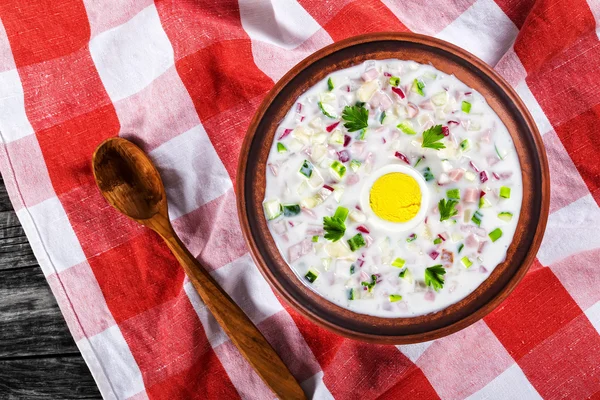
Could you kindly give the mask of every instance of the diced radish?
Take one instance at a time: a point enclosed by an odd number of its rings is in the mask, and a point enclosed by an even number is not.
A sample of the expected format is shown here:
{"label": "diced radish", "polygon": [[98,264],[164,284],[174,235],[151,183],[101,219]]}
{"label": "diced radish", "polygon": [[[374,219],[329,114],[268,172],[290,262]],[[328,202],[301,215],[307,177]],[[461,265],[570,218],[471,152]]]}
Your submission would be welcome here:
{"label": "diced radish", "polygon": [[480,174],[480,179],[481,183],[484,183],[489,179],[486,171],[481,171]]}
{"label": "diced radish", "polygon": [[297,103],[296,107],[296,111],[297,113],[301,113],[303,108],[303,105],[301,103]]}
{"label": "diced radish", "polygon": [[453,120],[449,120],[448,123],[448,125],[449,127],[453,125],[457,125],[457,126],[461,124],[457,121]]}
{"label": "diced radish", "polygon": [[377,90],[371,97],[369,101],[369,103],[373,109],[378,108],[378,107],[383,110],[387,110],[393,104],[391,99],[383,92],[381,90]]}
{"label": "diced radish", "polygon": [[277,221],[272,223],[271,225],[273,229],[273,230],[276,234],[280,235],[284,234],[287,230],[287,227],[285,223],[285,220],[281,219]]}
{"label": "diced radish", "polygon": [[419,108],[416,105],[412,103],[408,103],[408,110],[407,110],[409,119],[410,118],[414,118],[419,112]]}
{"label": "diced radish", "polygon": [[375,68],[371,68],[361,75],[361,79],[362,77],[363,81],[368,82],[373,80],[379,76],[379,71]]}
{"label": "diced radish", "polygon": [[340,121],[338,121],[334,123],[330,125],[329,124],[326,128],[326,131],[330,133],[331,132],[339,125]]}
{"label": "diced radish", "polygon": [[302,212],[306,213],[307,215],[313,219],[317,219],[317,217],[315,213],[311,210],[307,208],[302,208]]}
{"label": "diced radish", "polygon": [[458,182],[463,176],[465,172],[465,170],[461,168],[455,168],[457,169],[452,169],[448,174],[450,178],[453,182]]}
{"label": "diced radish", "polygon": [[366,244],[366,247],[370,247],[373,242],[373,238],[370,235],[366,234],[363,236]]}
{"label": "diced radish", "polygon": [[444,241],[446,241],[448,238],[449,237],[447,233],[445,232],[438,234],[438,237]]}
{"label": "diced radish", "polygon": [[435,299],[435,293],[432,291],[427,291],[424,296],[424,299],[427,301],[434,301]]}
{"label": "diced radish", "polygon": [[404,99],[405,97],[405,95],[401,88],[397,87],[392,87],[391,89],[393,93],[397,94],[400,98],[400,99]]}
{"label": "diced radish", "polygon": [[508,179],[512,176],[512,172],[503,172],[505,173],[500,173],[500,179]]}
{"label": "diced radish", "polygon": [[360,177],[356,174],[352,174],[348,176],[346,180],[346,184],[349,186],[351,186],[357,183],[360,179]]}
{"label": "diced radish", "polygon": [[281,234],[281,238],[284,242],[288,242],[289,240],[289,238],[287,234],[283,234],[282,236]]}
{"label": "diced radish", "polygon": [[286,128],[280,135],[278,138],[278,140],[280,140],[284,138],[290,134],[293,130],[288,128]]}
{"label": "diced radish", "polygon": [[492,166],[498,163],[499,161],[499,160],[496,155],[491,155],[486,158],[486,159],[489,166]]}
{"label": "diced radish", "polygon": [[481,189],[479,196],[481,198],[485,196],[486,194],[486,192],[482,190]]}
{"label": "diced radish", "polygon": [[464,201],[467,203],[474,203],[478,201],[479,199],[478,194],[479,196],[479,192],[477,188],[467,188],[464,193]]}
{"label": "diced radish", "polygon": [[346,147],[347,147],[351,140],[351,137],[348,135],[344,135],[344,142],[343,146]]}
{"label": "diced radish", "polygon": [[397,151],[395,154],[395,158],[396,157],[403,161],[407,164],[410,165],[410,163],[407,157],[403,154]]}
{"label": "diced radish", "polygon": [[447,137],[450,133],[449,128],[448,126],[442,126],[442,134]]}
{"label": "diced radish", "polygon": [[479,268],[479,272],[482,273],[487,273],[488,271],[486,267],[482,265]]}
{"label": "diced radish", "polygon": [[338,158],[340,162],[344,163],[348,161],[349,161],[350,157],[349,151],[343,150],[337,153]]}
{"label": "diced radish", "polygon": [[432,101],[426,100],[428,101],[421,102],[419,105],[420,108],[426,110],[433,110],[434,108],[432,103],[430,102]]}
{"label": "diced radish", "polygon": [[[365,261],[363,260],[365,259],[360,258],[358,260],[357,258],[356,265],[357,263],[358,267],[362,267],[363,266]],[[364,253],[363,255],[360,257],[364,257]]]}
{"label": "diced radish", "polygon": [[470,165],[472,169],[476,172],[479,172],[480,171],[478,167],[471,161],[470,161],[469,165]]}
{"label": "diced radish", "polygon": [[465,96],[469,96],[473,93],[469,91],[468,91],[464,93]]}
{"label": "diced radish", "polygon": [[361,269],[360,276],[361,281],[370,281],[370,277],[367,273],[366,271],[362,270]]}
{"label": "diced radish", "polygon": [[364,225],[359,225],[356,229],[360,232],[367,234],[371,233],[370,232]]}
{"label": "diced radish", "polygon": [[374,162],[375,156],[372,152],[369,152],[366,157],[364,164],[366,174],[367,173],[371,173]]}
{"label": "diced radish", "polygon": [[277,165],[273,163],[268,163],[268,165],[273,175],[276,176],[278,175],[278,165]]}
{"label": "diced radish", "polygon": [[291,226],[289,227],[294,227],[295,225],[292,221],[288,221],[288,224]]}
{"label": "diced radish", "polygon": [[382,138],[383,145],[384,144],[388,143],[387,142],[385,138]]}
{"label": "diced radish", "polygon": [[335,189],[332,187],[326,184],[322,186],[326,189],[333,192]]}
{"label": "diced radish", "polygon": [[491,141],[491,130],[488,129],[482,133],[479,139],[482,143],[489,144]]}
{"label": "diced radish", "polygon": [[450,182],[450,178],[449,177],[446,173],[443,173],[439,176],[437,184],[441,186],[446,184]]}
{"label": "diced radish", "polygon": [[470,234],[470,235],[466,237],[465,242],[465,246],[474,248],[479,246],[479,241],[475,235],[474,234]]}
{"label": "diced radish", "polygon": [[366,142],[364,141],[356,141],[351,145],[353,153],[358,155],[362,155],[366,146]]}
{"label": "diced radish", "polygon": [[478,251],[476,252],[481,253],[482,253],[482,252],[484,248],[488,242],[486,241],[484,241],[479,244]]}
{"label": "diced radish", "polygon": [[391,77],[392,75],[388,72],[384,72],[383,75],[387,77]]}
{"label": "diced radish", "polygon": [[440,254],[440,253],[434,250],[432,250],[429,254],[430,257],[434,260],[436,260]]}

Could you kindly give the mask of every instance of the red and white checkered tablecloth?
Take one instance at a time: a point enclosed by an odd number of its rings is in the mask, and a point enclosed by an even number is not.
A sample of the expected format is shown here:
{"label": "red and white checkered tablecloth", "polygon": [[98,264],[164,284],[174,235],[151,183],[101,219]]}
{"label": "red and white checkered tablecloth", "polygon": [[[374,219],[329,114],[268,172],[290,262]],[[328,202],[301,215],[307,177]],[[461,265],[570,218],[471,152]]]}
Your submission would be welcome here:
{"label": "red and white checkered tablecloth", "polygon": [[[120,215],[105,203],[95,186],[90,168],[91,151],[104,139],[117,135],[136,139],[158,165],[167,188],[171,219],[182,240],[256,323],[309,395],[315,399],[388,398],[425,399],[563,399],[600,398],[600,105],[600,0],[449,0],[435,3],[418,0],[169,0],[1,0],[0,5],[0,168],[16,211],[74,337],[105,399],[266,398],[273,397],[218,326],[159,237]],[[346,339],[319,328],[279,301],[252,262],[242,238],[236,215],[233,185],[240,146],[249,121],[267,91],[294,64],[321,47],[350,36],[369,32],[410,30],[435,36],[463,47],[489,63],[514,86],[534,116],[547,149],[551,172],[551,212],[545,237],[534,266],[512,295],[495,311],[467,329],[443,339],[415,345],[395,346],[371,345]]]}

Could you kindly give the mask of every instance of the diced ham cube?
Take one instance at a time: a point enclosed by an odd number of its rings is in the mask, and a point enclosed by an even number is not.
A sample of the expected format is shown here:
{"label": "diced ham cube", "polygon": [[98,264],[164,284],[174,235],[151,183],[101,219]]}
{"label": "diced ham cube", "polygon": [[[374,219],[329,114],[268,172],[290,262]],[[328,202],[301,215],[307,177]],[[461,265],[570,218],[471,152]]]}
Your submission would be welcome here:
{"label": "diced ham cube", "polygon": [[286,225],[285,220],[281,219],[277,221],[272,223],[271,225],[273,229],[274,232],[279,235],[283,235],[287,230],[287,226]]}
{"label": "diced ham cube", "polygon": [[367,82],[371,81],[375,79],[379,76],[379,71],[375,68],[371,68],[361,75],[361,77],[363,80],[363,81]]}
{"label": "diced ham cube", "polygon": [[470,234],[470,235],[466,237],[465,242],[465,246],[474,248],[479,246],[479,241],[475,235],[474,234]]}
{"label": "diced ham cube", "polygon": [[454,182],[458,182],[464,176],[465,172],[465,170],[461,168],[455,168],[457,169],[452,169],[448,174],[450,179]]}
{"label": "diced ham cube", "polygon": [[313,244],[311,239],[306,239],[288,248],[288,258],[290,263],[295,261],[307,254],[313,249]]}
{"label": "diced ham cube", "polygon": [[452,264],[454,260],[453,257],[453,253],[444,249],[442,251],[441,258],[440,260],[444,263],[448,263]]}
{"label": "diced ham cube", "polygon": [[478,201],[479,199],[479,190],[476,188],[467,188],[464,193],[464,201],[467,203],[474,203]]}

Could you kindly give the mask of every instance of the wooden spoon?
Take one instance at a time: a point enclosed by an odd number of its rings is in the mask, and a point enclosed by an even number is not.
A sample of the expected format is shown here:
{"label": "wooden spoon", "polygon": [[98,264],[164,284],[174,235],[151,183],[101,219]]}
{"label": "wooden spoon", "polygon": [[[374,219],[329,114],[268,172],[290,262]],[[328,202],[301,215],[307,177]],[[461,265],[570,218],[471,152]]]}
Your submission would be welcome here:
{"label": "wooden spoon", "polygon": [[111,138],[100,144],[93,154],[93,172],[100,191],[109,204],[122,213],[141,224],[150,228],[160,235],[178,260],[206,305],[233,343],[252,366],[258,374],[277,396],[283,399],[306,399],[303,391],[280,358],[264,337],[240,308],[216,282],[191,254],[175,233],[168,217],[166,193],[159,174],[152,162],[140,148],[127,140],[120,138]]}

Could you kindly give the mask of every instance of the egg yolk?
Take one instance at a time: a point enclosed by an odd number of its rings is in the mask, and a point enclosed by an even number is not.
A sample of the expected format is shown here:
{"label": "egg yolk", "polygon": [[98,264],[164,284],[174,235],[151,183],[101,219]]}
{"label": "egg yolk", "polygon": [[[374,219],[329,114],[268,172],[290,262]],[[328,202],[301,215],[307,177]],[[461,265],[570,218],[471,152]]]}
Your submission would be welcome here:
{"label": "egg yolk", "polygon": [[391,222],[407,222],[416,216],[421,206],[421,191],[418,183],[414,178],[404,173],[395,172],[386,174],[377,179],[371,188],[369,201],[372,210],[378,217]]}

